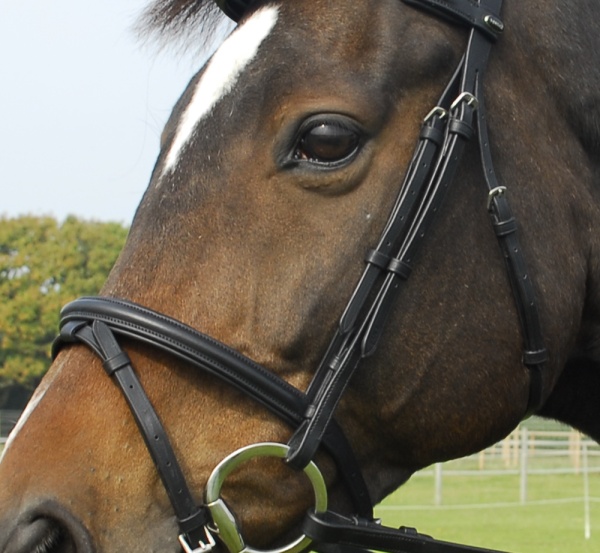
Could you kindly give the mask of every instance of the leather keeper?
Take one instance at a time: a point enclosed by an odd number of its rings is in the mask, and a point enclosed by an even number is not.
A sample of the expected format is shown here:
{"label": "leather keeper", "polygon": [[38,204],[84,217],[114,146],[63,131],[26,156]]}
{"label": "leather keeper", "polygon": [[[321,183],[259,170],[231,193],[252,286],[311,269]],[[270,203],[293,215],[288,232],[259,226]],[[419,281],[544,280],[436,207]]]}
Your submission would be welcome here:
{"label": "leather keeper", "polygon": [[202,508],[198,508],[196,512],[192,513],[188,518],[178,520],[178,525],[181,531],[186,534],[196,532],[199,530],[203,530],[206,525],[210,522],[210,518],[206,510]]}
{"label": "leather keeper", "polygon": [[117,371],[131,364],[129,356],[124,352],[119,352],[114,356],[108,359],[103,362],[103,366],[107,374],[111,376]]}
{"label": "leather keeper", "polygon": [[524,351],[523,356],[523,361],[525,365],[540,365],[548,361],[548,353],[546,349],[540,349],[542,350],[530,351]]}
{"label": "leather keeper", "polygon": [[387,267],[387,271],[393,273],[398,276],[404,280],[408,279],[413,269],[405,262],[399,259],[394,258],[390,260]]}
{"label": "leather keeper", "polygon": [[509,235],[517,231],[517,226],[515,218],[511,216],[511,218],[504,221],[498,221],[493,223],[493,226],[496,236],[500,237]]}
{"label": "leather keeper", "polygon": [[457,134],[462,137],[467,141],[471,140],[474,136],[475,132],[472,126],[468,123],[459,119],[455,118],[451,118],[448,125],[448,131],[451,133]]}
{"label": "leather keeper", "polygon": [[421,129],[420,138],[432,141],[434,143],[440,147],[443,143],[444,139],[444,135],[443,131],[429,125],[423,125]]}
{"label": "leather keeper", "polygon": [[390,261],[390,257],[375,249],[370,249],[367,253],[365,257],[366,262],[375,266],[381,269],[386,269]]}

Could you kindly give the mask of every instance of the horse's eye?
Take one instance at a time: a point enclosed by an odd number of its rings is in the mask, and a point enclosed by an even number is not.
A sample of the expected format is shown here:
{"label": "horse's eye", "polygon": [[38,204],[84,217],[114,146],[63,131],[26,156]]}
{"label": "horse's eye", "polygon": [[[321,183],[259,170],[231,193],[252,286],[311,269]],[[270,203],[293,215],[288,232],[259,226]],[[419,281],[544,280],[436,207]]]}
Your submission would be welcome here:
{"label": "horse's eye", "polygon": [[361,136],[357,129],[354,129],[339,122],[322,122],[311,126],[301,134],[294,153],[294,160],[305,160],[316,163],[329,164],[346,160],[352,156],[359,148]]}

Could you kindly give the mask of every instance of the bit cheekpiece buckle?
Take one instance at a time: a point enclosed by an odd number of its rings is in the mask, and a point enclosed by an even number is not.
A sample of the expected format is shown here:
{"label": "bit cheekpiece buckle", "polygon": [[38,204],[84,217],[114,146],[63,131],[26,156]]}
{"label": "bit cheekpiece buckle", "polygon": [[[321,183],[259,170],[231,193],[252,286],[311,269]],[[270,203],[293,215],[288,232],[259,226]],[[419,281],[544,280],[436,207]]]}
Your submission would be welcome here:
{"label": "bit cheekpiece buckle", "polygon": [[181,534],[178,538],[179,542],[183,549],[184,553],[209,553],[216,546],[216,542],[208,528],[205,528],[206,542],[199,541],[198,547],[194,547],[188,543],[185,535]]}

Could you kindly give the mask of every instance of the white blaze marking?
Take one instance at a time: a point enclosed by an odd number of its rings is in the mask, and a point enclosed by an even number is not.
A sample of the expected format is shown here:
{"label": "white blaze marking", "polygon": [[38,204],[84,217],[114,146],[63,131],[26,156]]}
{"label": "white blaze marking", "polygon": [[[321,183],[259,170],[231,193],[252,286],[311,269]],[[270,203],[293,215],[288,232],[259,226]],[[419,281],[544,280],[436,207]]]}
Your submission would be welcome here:
{"label": "white blaze marking", "polygon": [[45,385],[40,385],[27,405],[26,408],[19,419],[16,425],[11,432],[7,440],[0,458],[0,462],[16,436],[25,424],[45,394],[51,382],[48,378]]}
{"label": "white blaze marking", "polygon": [[182,150],[191,137],[197,125],[227,93],[231,91],[243,69],[248,65],[255,56],[260,45],[273,29],[278,17],[278,7],[270,6],[257,11],[249,20],[239,27],[230,35],[216,52],[206,68],[204,74],[197,84],[191,100],[187,106],[179,122],[172,145],[166,159],[163,174],[172,169],[176,164]]}

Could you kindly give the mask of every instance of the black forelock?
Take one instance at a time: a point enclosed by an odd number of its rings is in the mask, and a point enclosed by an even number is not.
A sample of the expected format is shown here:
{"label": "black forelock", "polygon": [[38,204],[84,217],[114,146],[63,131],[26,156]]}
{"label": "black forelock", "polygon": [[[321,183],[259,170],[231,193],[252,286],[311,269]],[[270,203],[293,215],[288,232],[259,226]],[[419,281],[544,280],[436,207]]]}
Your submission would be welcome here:
{"label": "black forelock", "polygon": [[187,47],[193,44],[193,49],[202,49],[207,43],[211,41],[220,24],[223,24],[224,14],[214,0],[154,0],[143,12],[136,27],[140,34],[146,38],[156,39],[162,45],[174,43]]}

